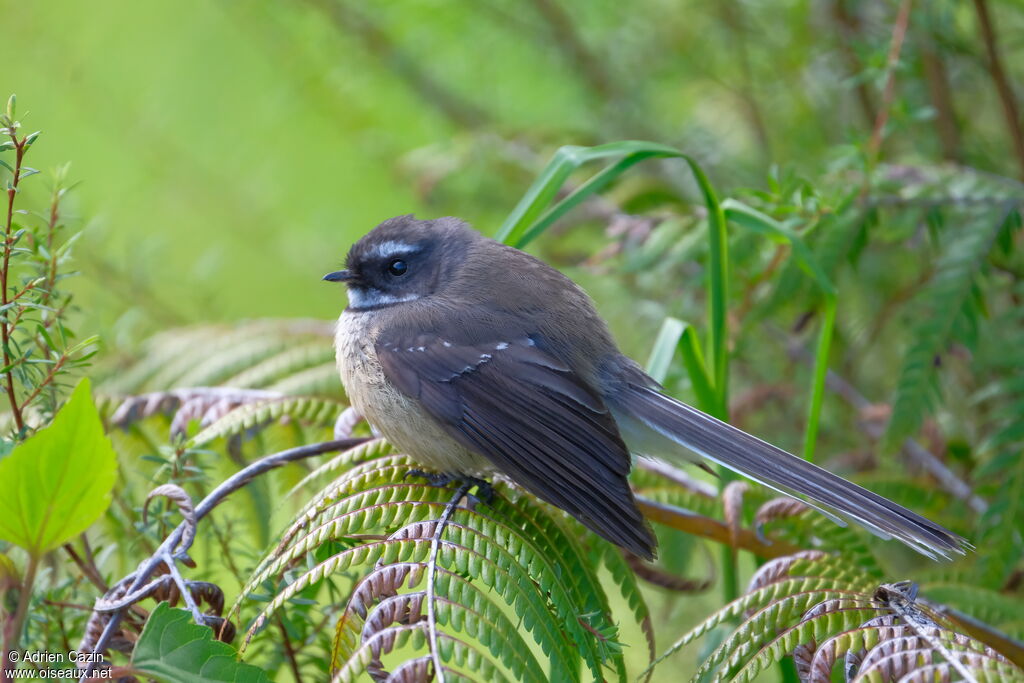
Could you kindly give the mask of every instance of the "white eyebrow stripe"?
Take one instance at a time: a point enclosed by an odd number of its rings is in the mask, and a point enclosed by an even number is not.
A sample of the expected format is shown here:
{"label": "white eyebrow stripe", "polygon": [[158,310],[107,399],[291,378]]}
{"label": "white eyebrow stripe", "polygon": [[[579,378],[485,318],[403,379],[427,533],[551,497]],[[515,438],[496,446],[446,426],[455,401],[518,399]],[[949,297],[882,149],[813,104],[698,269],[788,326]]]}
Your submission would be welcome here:
{"label": "white eyebrow stripe", "polygon": [[421,296],[417,294],[394,295],[388,294],[372,288],[353,287],[349,287],[347,291],[350,308],[354,310],[369,308],[417,300]]}
{"label": "white eyebrow stripe", "polygon": [[399,241],[392,241],[388,240],[376,245],[365,254],[371,258],[383,259],[389,257],[412,254],[421,251],[423,248],[417,245]]}

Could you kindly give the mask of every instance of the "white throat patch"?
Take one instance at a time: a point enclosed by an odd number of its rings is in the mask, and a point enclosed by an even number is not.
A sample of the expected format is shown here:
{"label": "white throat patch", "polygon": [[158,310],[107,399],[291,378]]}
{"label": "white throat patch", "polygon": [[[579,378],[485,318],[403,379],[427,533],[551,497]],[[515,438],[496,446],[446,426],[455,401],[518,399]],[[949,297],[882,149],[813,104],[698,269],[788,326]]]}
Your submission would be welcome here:
{"label": "white throat patch", "polygon": [[349,303],[349,308],[353,310],[369,309],[416,300],[421,296],[413,293],[401,295],[395,295],[386,293],[374,288],[354,287],[348,287],[347,292]]}

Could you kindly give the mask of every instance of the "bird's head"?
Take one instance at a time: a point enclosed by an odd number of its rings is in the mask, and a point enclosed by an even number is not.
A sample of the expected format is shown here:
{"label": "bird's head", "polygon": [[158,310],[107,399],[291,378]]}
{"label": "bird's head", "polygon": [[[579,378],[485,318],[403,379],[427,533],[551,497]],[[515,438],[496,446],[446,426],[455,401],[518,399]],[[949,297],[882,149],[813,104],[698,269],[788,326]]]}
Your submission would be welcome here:
{"label": "bird's head", "polygon": [[474,240],[483,238],[461,220],[449,217],[419,221],[410,214],[390,219],[380,224],[352,246],[347,256],[345,270],[329,273],[322,278],[326,281],[345,283],[348,289],[349,309],[355,311],[370,310],[407,303],[435,294],[453,279]]}

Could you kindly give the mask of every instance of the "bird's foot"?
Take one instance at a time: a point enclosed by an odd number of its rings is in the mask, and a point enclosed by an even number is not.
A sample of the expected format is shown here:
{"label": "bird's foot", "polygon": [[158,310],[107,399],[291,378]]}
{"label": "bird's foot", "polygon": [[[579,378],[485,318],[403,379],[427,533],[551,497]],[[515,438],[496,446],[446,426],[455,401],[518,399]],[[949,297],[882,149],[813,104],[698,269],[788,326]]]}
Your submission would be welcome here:
{"label": "bird's foot", "polygon": [[476,486],[476,493],[473,497],[486,504],[490,504],[494,497],[494,491],[491,483],[481,478],[460,474],[430,472],[418,469],[410,469],[403,478],[414,477],[426,479],[430,486],[442,488],[452,483],[458,483],[467,488]]}

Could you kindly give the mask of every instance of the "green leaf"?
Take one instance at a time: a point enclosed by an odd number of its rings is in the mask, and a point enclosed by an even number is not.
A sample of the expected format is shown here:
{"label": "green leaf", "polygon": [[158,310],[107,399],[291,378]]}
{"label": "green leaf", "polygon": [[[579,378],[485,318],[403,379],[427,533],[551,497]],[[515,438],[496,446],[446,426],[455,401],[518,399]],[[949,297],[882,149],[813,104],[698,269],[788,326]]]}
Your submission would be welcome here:
{"label": "green leaf", "polygon": [[[557,220],[588,197],[601,191],[632,166],[649,159],[680,159],[687,164],[702,194],[708,211],[709,269],[709,304],[710,326],[709,353],[710,372],[717,395],[715,417],[727,420],[728,392],[728,367],[726,306],[728,298],[728,239],[725,215],[712,185],[695,158],[674,148],[656,143],[636,140],[627,140],[591,147],[567,145],[560,148],[504,222],[494,239],[522,249]],[[586,163],[618,158],[565,197],[555,203],[559,190],[575,170]]]}
{"label": "green leaf", "polygon": [[712,413],[723,410],[708,374],[696,332],[690,324],[668,315],[663,323],[651,352],[646,366],[648,374],[659,382],[663,382],[667,374],[676,350],[680,352],[700,408],[706,412]]}
{"label": "green leaf", "polygon": [[187,610],[170,608],[166,601],[156,607],[146,624],[133,653],[133,668],[138,672],[160,681],[174,683],[236,682],[241,683],[271,683],[268,674],[255,666],[236,661],[236,652],[231,646],[213,639],[213,631],[208,627],[193,623],[191,615]]}
{"label": "green leaf", "polygon": [[0,539],[8,540],[24,548],[32,555],[39,556],[59,546],[88,528],[108,508],[116,475],[116,457],[112,445],[105,435],[99,415],[91,397],[89,379],[82,379],[50,425],[15,447],[14,451],[0,462],[0,481],[4,482],[5,495],[0,497]]}

